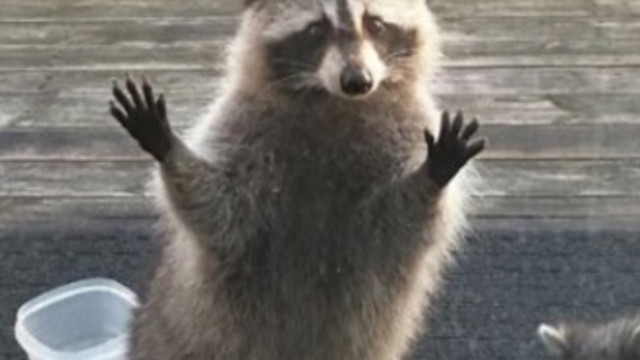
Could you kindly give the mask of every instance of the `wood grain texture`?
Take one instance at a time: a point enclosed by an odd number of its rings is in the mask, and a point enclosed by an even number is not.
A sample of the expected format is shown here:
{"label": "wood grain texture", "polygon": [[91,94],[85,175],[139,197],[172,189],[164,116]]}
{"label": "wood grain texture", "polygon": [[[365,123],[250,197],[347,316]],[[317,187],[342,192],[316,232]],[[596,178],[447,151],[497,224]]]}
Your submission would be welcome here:
{"label": "wood grain texture", "polygon": [[[587,218],[614,219],[630,219],[640,215],[640,160],[612,161],[522,161],[500,160],[481,162],[480,168],[486,182],[476,195],[478,206],[475,217],[481,219],[533,218],[538,219],[583,219]],[[0,223],[43,221],[54,221],[58,219],[77,219],[83,221],[126,218],[131,219],[145,219],[153,217],[152,203],[144,187],[148,178],[151,162],[86,162],[0,163],[0,173],[6,174],[0,188]]]}
{"label": "wood grain texture", "polygon": [[[452,94],[440,96],[440,107],[454,111],[461,109],[470,117],[477,117],[483,125],[527,125],[601,125],[622,124],[631,125],[640,123],[640,95],[628,94],[602,94],[580,95],[565,94],[547,95],[474,95]],[[99,128],[111,125],[111,120],[106,111],[109,94],[100,89],[92,93],[70,95],[57,90],[45,91],[35,94],[15,94],[0,96],[0,126],[10,129],[65,128],[69,127],[86,128]],[[209,85],[201,91],[205,94],[181,92],[177,93],[168,88],[169,113],[173,126],[186,127],[193,123],[206,112],[207,107],[210,103],[214,85]]]}
{"label": "wood grain texture", "polygon": [[[634,160],[611,160],[601,161],[595,160],[577,161],[559,160],[555,161],[541,160],[485,160],[478,163],[484,182],[478,189],[478,195],[482,197],[579,197],[621,197],[627,195],[640,198],[640,159]],[[140,197],[148,195],[145,186],[151,170],[155,165],[150,161],[59,161],[31,162],[0,162],[0,173],[5,174],[0,185],[0,197],[109,197]]]}
{"label": "wood grain texture", "polygon": [[0,223],[33,223],[58,221],[63,223],[70,222],[88,222],[94,220],[104,221],[109,220],[115,225],[120,220],[147,220],[155,215],[150,201],[139,197],[119,198],[111,196],[103,197],[40,197],[12,197],[0,198]]}
{"label": "wood grain texture", "polygon": [[[497,67],[493,68],[464,68],[448,69],[438,76],[434,84],[434,92],[439,95],[545,96],[556,95],[611,95],[640,96],[640,67],[615,67],[601,68],[579,67],[566,69],[552,67],[512,68]],[[122,78],[129,69],[135,75],[147,75],[159,89],[172,94],[188,94],[195,96],[212,94],[220,74],[219,69],[163,68],[157,68],[141,59],[136,62],[132,59],[130,63],[137,63],[128,67],[123,63],[108,69],[85,68],[81,69],[57,70],[36,69],[17,71],[0,71],[0,96],[20,94],[25,95],[31,94],[54,93],[61,96],[98,95],[108,99],[111,81],[115,78]],[[153,61],[150,53],[148,60]]]}
{"label": "wood grain texture", "polygon": [[3,0],[0,6],[0,19],[40,20],[59,19],[70,21],[93,19],[107,19],[112,18],[123,19],[134,19],[158,17],[199,17],[229,15],[236,15],[241,7],[241,3],[236,1],[187,0],[180,1],[166,0],[116,0],[107,2],[98,0],[72,1],[64,0]]}
{"label": "wood grain texture", "polygon": [[[84,223],[92,221],[113,221],[114,225],[119,221],[148,221],[157,217],[150,199],[138,197],[48,197],[38,196],[36,197],[0,197],[0,225],[7,224],[53,222],[67,223],[72,222]],[[621,197],[526,197],[519,196],[515,197],[500,197],[483,199],[476,208],[474,218],[489,220],[512,219],[553,219],[568,220],[601,219],[612,221],[623,219],[633,220],[640,217],[640,198],[627,196]]]}
{"label": "wood grain texture", "polygon": [[[581,124],[568,126],[564,125],[524,125],[496,124],[483,126],[482,135],[490,138],[490,145],[482,158],[489,159],[618,159],[640,159],[640,124]],[[148,158],[128,135],[105,114],[105,126],[98,128],[50,128],[28,129],[6,129],[0,133],[0,161],[30,161],[63,160],[103,161],[108,160],[144,160]]]}
{"label": "wood grain texture", "polygon": [[[481,192],[481,218],[626,218],[640,212],[639,196],[640,115],[640,3],[633,0],[488,0],[476,3],[463,0],[431,0],[431,4],[445,32],[445,70],[437,79],[433,90],[439,95],[442,109],[462,109],[470,116],[478,116],[484,125],[482,133],[490,137],[491,147],[482,157],[483,174],[488,184]],[[147,217],[150,210],[143,190],[150,158],[111,120],[106,111],[112,78],[122,78],[125,71],[147,75],[168,98],[171,121],[180,132],[194,122],[206,109],[220,81],[222,56],[227,39],[234,32],[240,3],[231,1],[189,0],[118,0],[111,2],[92,0],[5,0],[0,3],[0,198],[5,202],[2,218],[46,219],[51,216],[94,218]]]}
{"label": "wood grain texture", "polygon": [[[0,65],[4,67],[35,66],[72,66],[79,67],[108,55],[109,62],[95,62],[94,67],[109,66],[118,59],[126,63],[127,59],[137,55],[141,58],[153,51],[156,58],[200,66],[211,66],[211,60],[217,61],[230,37],[235,31],[237,17],[222,16],[209,18],[156,18],[132,20],[102,19],[69,22],[61,20],[41,21],[0,21],[0,51],[11,54]],[[640,49],[638,45],[640,22],[636,19],[621,21],[589,17],[579,18],[572,16],[538,17],[526,17],[513,15],[496,20],[492,18],[474,17],[443,21],[442,26],[445,31],[445,53],[449,59],[446,63],[451,66],[527,65],[532,66],[574,66],[639,65]],[[93,56],[74,57],[79,51]]]}
{"label": "wood grain texture", "polygon": [[[0,13],[2,19],[59,19],[124,18],[175,17],[198,17],[237,14],[241,6],[239,2],[231,1],[185,0],[179,2],[168,0],[118,0],[107,2],[96,0],[75,1],[59,0],[3,0]],[[470,2],[466,0],[433,0],[429,2],[433,9],[445,18],[476,17],[497,17],[510,15],[527,16],[540,16],[569,15],[578,17],[599,16],[631,17],[640,13],[640,4],[633,0],[565,0],[561,1],[547,0],[523,0],[519,1],[503,0],[487,0],[480,2]]]}

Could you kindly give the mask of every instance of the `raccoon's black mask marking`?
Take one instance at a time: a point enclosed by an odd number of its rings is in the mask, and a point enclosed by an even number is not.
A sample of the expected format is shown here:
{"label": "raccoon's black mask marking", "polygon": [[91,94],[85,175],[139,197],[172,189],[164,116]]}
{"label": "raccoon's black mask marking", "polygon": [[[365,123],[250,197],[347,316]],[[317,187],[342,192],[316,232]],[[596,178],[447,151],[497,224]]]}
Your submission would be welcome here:
{"label": "raccoon's black mask marking", "polygon": [[301,30],[283,39],[267,45],[267,63],[270,69],[272,80],[295,85],[300,79],[296,75],[315,72],[320,66],[330,44],[335,43],[339,50],[345,58],[350,58],[359,51],[361,42],[366,41],[371,41],[384,62],[391,62],[395,59],[410,57],[415,54],[418,43],[417,30],[406,30],[397,25],[384,22],[370,15],[364,15],[364,34],[359,34],[356,29],[356,25],[346,7],[339,8],[341,21],[339,28],[335,30],[327,16]]}
{"label": "raccoon's black mask marking", "polygon": [[[394,24],[387,23],[370,15],[365,15],[364,22],[364,26],[367,31],[368,35],[373,41],[378,52],[382,58],[386,60],[394,58],[404,58],[409,57],[415,54],[418,43],[418,36],[416,30],[406,30]],[[381,22],[382,28],[376,28],[376,21]]]}
{"label": "raccoon's black mask marking", "polygon": [[315,72],[319,67],[322,62],[332,37],[332,29],[331,24],[328,18],[324,18],[311,24],[304,29],[280,41],[267,45],[267,58],[274,80],[282,80],[291,78],[301,73]]}

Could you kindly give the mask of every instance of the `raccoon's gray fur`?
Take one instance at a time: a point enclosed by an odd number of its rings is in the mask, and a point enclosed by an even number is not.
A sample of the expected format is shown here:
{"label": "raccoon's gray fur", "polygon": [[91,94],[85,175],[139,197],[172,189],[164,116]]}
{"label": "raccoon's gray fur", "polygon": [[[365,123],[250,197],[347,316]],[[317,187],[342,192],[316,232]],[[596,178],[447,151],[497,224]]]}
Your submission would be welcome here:
{"label": "raccoon's gray fur", "polygon": [[[438,29],[423,0],[256,0],[246,4],[239,31],[231,48],[227,76],[218,100],[184,143],[170,132],[166,119],[155,125],[153,118],[164,119],[164,99],[154,100],[150,85],[144,84],[145,105],[128,81],[133,103],[116,87],[116,97],[123,109],[111,108],[114,115],[161,164],[154,190],[169,230],[169,238],[143,304],[133,321],[132,360],[399,360],[420,329],[425,311],[441,280],[441,274],[465,226],[468,184],[463,173],[439,185],[433,173],[423,174],[428,145],[434,147],[434,138],[423,133],[439,134],[441,117],[435,106],[429,82],[439,57]],[[439,161],[443,168],[461,166],[483,149],[479,142]],[[461,115],[447,129],[460,132],[465,141],[477,130],[476,122],[463,129]]]}
{"label": "raccoon's gray fur", "polygon": [[564,360],[640,360],[640,313],[632,316],[625,316],[611,321],[600,323],[563,323],[556,325],[550,325],[544,324],[539,327],[538,334],[550,353]]}

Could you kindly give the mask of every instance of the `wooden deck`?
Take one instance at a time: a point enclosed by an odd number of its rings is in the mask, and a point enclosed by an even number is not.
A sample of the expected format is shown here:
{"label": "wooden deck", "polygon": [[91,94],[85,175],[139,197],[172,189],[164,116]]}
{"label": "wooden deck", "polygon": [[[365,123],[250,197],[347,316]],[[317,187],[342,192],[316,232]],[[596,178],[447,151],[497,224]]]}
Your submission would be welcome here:
{"label": "wooden deck", "polygon": [[[444,107],[478,115],[492,144],[481,163],[489,186],[482,190],[478,219],[495,220],[531,219],[635,222],[640,216],[640,4],[634,0],[493,0],[470,2],[466,0],[435,0],[431,3],[445,30],[447,66],[436,86]],[[168,96],[171,120],[180,129],[188,125],[206,107],[218,76],[221,47],[235,28],[237,7],[234,1],[188,0],[121,0],[110,2],[95,0],[2,0],[0,10],[0,227],[24,222],[93,221],[149,217],[149,208],[143,185],[149,160],[106,114],[111,77],[121,77],[125,71],[148,75]]]}

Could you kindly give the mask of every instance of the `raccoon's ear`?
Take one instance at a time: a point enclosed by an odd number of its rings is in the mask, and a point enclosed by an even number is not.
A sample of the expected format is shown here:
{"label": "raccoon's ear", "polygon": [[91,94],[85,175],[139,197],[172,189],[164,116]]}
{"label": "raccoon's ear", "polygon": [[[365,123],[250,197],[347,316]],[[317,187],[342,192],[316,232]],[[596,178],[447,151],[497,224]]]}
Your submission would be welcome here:
{"label": "raccoon's ear", "polygon": [[538,335],[544,344],[548,351],[554,355],[559,356],[563,356],[568,353],[570,349],[569,344],[567,337],[567,332],[565,328],[546,324],[542,324],[537,328]]}

